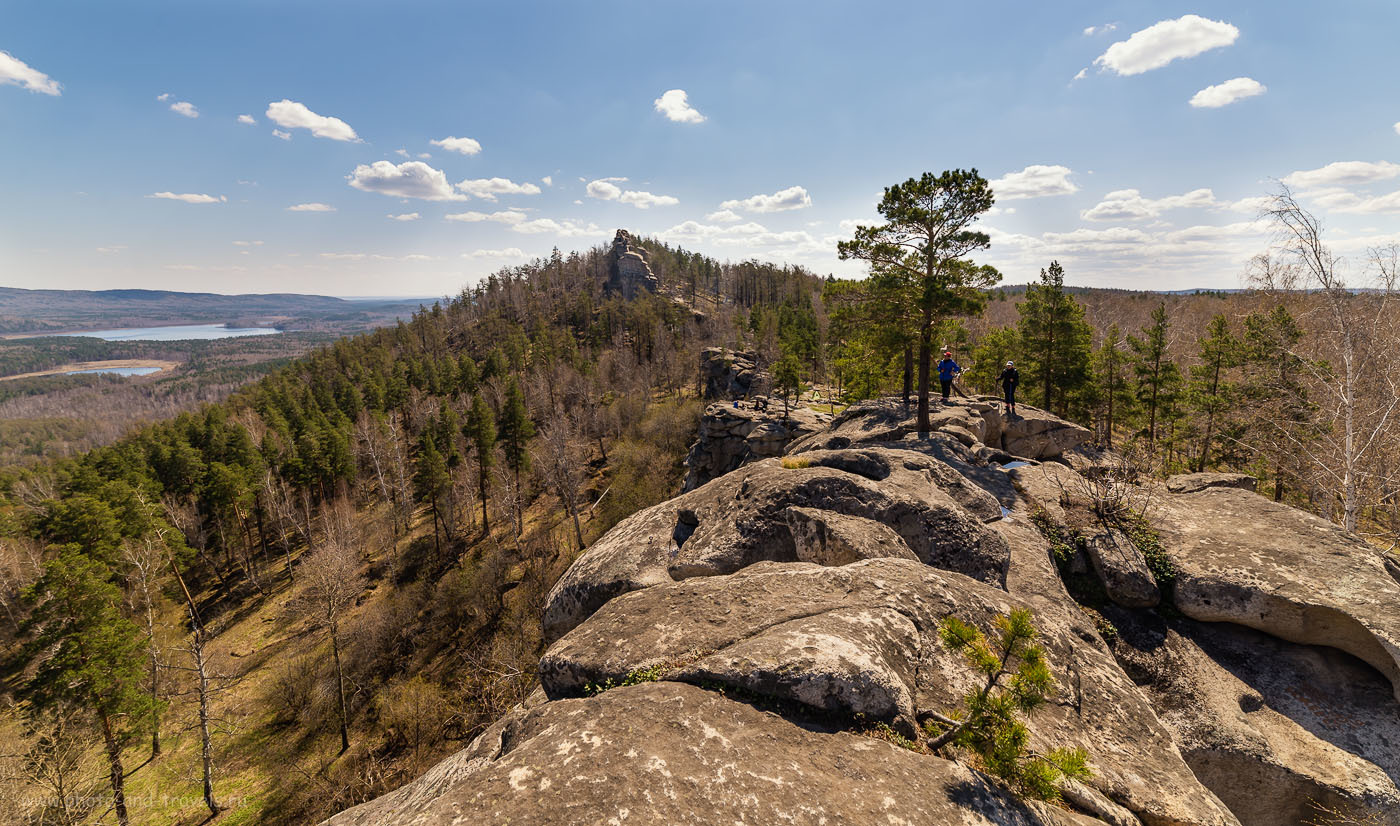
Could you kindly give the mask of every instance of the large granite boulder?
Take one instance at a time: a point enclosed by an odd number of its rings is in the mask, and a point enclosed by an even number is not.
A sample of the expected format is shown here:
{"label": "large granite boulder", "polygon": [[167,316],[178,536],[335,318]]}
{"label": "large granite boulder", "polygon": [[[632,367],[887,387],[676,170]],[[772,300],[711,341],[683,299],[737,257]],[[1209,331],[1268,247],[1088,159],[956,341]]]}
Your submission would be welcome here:
{"label": "large granite boulder", "polygon": [[767,394],[771,388],[771,377],[768,371],[757,368],[757,355],[751,351],[744,351],[721,347],[710,347],[702,350],[699,363],[700,380],[703,397],[709,400],[727,400],[748,399],[756,395]]}
{"label": "large granite boulder", "polygon": [[1102,584],[1109,599],[1122,606],[1130,608],[1150,608],[1159,604],[1161,597],[1160,589],[1141,551],[1120,530],[1111,529],[1092,537],[1085,543],[1088,559]]}
{"label": "large granite boulder", "polygon": [[761,406],[749,402],[710,404],[702,416],[697,441],[692,445],[685,461],[688,472],[682,490],[690,491],[749,462],[781,455],[790,443],[806,435],[820,431],[830,420],[830,416],[801,406],[789,408],[785,414],[781,404]]}
{"label": "large granite boulder", "polygon": [[1117,650],[1146,689],[1149,698],[1198,778],[1231,807],[1245,826],[1321,823],[1322,807],[1358,817],[1354,822],[1400,823],[1400,708],[1387,681],[1373,668],[1334,648],[1293,644],[1234,624],[1204,624],[1185,619],[1170,624],[1138,622],[1120,613],[1115,616],[1124,637]]}
{"label": "large granite boulder", "polygon": [[659,282],[649,266],[649,255],[646,249],[636,244],[636,239],[624,229],[618,229],[615,235],[609,257],[609,279],[605,285],[605,291],[618,295],[627,300],[631,300],[643,292],[656,292],[659,288]]}
{"label": "large granite boulder", "polygon": [[887,526],[867,518],[840,514],[835,512],[801,507],[790,507],[784,514],[793,539],[798,560],[826,566],[839,566],[870,558],[901,558],[917,560],[916,556],[900,536]]}
{"label": "large granite boulder", "polygon": [[797,723],[709,691],[676,682],[658,682],[611,690],[593,698],[558,701],[507,717],[413,783],[390,794],[337,815],[326,826],[452,826],[459,823],[576,826],[637,823],[646,826],[711,826],[715,824],[958,824],[962,826],[1091,826],[1102,822],[1040,803],[1022,801],[984,776],[959,763],[913,753],[879,739]]}
{"label": "large granite boulder", "polygon": [[601,539],[557,582],[547,599],[544,619],[546,639],[557,639],[610,599],[628,591],[673,580],[730,573],[760,561],[798,562],[797,548],[785,514],[789,508],[803,507],[870,519],[890,527],[922,562],[990,582],[1003,581],[1009,552],[1002,538],[983,523],[1001,511],[990,494],[968,485],[959,474],[935,474],[933,460],[918,454],[878,449],[813,452],[780,460],[771,458],[739,469],[695,490],[630,516]]}
{"label": "large granite boulder", "polygon": [[1174,604],[1183,614],[1200,621],[1238,623],[1294,643],[1331,646],[1362,659],[1386,677],[1400,697],[1400,585],[1388,572],[1382,552],[1322,519],[1237,488],[1208,488],[1195,493],[1163,496],[1150,513],[1176,572]]}
{"label": "large granite boulder", "polygon": [[1241,473],[1201,472],[1200,473],[1180,474],[1171,476],[1167,479],[1166,486],[1169,493],[1193,493],[1210,488],[1221,487],[1236,488],[1253,492],[1257,487],[1257,477]]}
{"label": "large granite boulder", "polygon": [[[744,696],[768,697],[846,719],[881,721],[909,734],[926,715],[951,713],[981,678],[937,641],[939,619],[952,613],[990,629],[993,618],[1017,607],[1035,607],[994,586],[906,559],[872,559],[837,568],[806,564],[759,563],[729,576],[705,577],[649,588],[614,599],[548,649],[540,665],[541,683],[550,697],[572,697],[591,685],[623,682],[630,673],[649,672],[663,679],[730,688]],[[1032,722],[1034,749],[1080,745],[1092,753],[1096,775],[1089,783],[1104,796],[1152,824],[1232,824],[1236,820],[1192,776],[1150,708],[1094,634],[1079,623],[1042,622],[1044,645],[1053,671],[1066,676],[1055,702],[1036,714]]]}

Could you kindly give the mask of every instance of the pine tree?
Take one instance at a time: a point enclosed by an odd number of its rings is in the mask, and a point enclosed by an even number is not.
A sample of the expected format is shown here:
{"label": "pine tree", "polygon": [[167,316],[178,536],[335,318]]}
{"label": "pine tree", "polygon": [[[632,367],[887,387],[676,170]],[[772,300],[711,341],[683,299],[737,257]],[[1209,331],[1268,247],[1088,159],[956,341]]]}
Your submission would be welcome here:
{"label": "pine tree", "polygon": [[478,391],[473,397],[472,406],[468,412],[463,429],[463,434],[473,447],[475,452],[479,475],[479,488],[482,512],[482,529],[484,534],[490,534],[487,503],[489,473],[494,461],[494,452],[497,436],[496,421],[490,407]]}
{"label": "pine tree", "polygon": [[1147,417],[1146,433],[1150,447],[1155,445],[1158,437],[1159,414],[1164,406],[1169,406],[1179,391],[1181,380],[1180,370],[1170,357],[1168,350],[1168,336],[1169,324],[1165,304],[1161,304],[1152,312],[1152,323],[1144,330],[1142,339],[1132,336],[1127,337],[1133,356],[1133,367],[1136,383],[1136,399],[1144,406]]}
{"label": "pine tree", "polygon": [[1025,386],[1037,394],[1040,405],[1062,417],[1070,415],[1070,404],[1090,381],[1092,329],[1085,319],[1083,307],[1064,291],[1064,271],[1057,261],[1052,261],[1048,269],[1042,269],[1039,283],[1028,286],[1025,300],[1017,307],[1020,315],[1018,326],[1024,363],[1022,370],[1026,377]]}
{"label": "pine tree", "polygon": [[1274,465],[1274,501],[1282,501],[1285,490],[1286,465],[1295,465],[1298,446],[1316,436],[1318,430],[1312,425],[1311,404],[1303,381],[1304,361],[1294,352],[1305,334],[1286,307],[1279,305],[1267,313],[1253,313],[1246,317],[1243,356],[1245,375],[1242,392],[1252,410],[1259,434],[1258,449]]}
{"label": "pine tree", "polygon": [[152,698],[144,689],[143,644],[139,628],[121,613],[121,591],[111,583],[111,572],[103,563],[84,554],[78,545],[63,545],[57,557],[46,563],[42,577],[26,590],[26,597],[36,605],[28,626],[36,630],[30,652],[43,658],[34,675],[23,686],[21,695],[38,709],[55,708],[66,703],[88,708],[99,726],[108,759],[114,811],[120,826],[129,824],[125,795],[122,751],[127,742],[139,732],[147,730],[147,718],[158,710]]}
{"label": "pine tree", "polygon": [[1206,335],[1198,340],[1201,363],[1190,368],[1189,392],[1192,405],[1204,418],[1204,431],[1200,453],[1195,462],[1195,472],[1205,471],[1210,458],[1211,445],[1218,422],[1234,406],[1235,386],[1229,379],[1229,371],[1241,363],[1241,342],[1231,332],[1228,320],[1223,314],[1217,314],[1209,324]]}
{"label": "pine tree", "polygon": [[434,444],[435,440],[426,431],[421,441],[417,467],[414,477],[415,495],[421,501],[430,505],[433,521],[435,552],[440,554],[439,523],[444,522],[440,513],[440,505],[451,485],[451,478],[448,472],[446,463]]}
{"label": "pine tree", "polygon": [[844,260],[854,258],[870,262],[872,288],[884,295],[917,334],[918,360],[918,432],[925,437],[930,429],[929,393],[935,330],[947,318],[980,313],[986,301],[986,289],[1000,280],[1000,274],[990,266],[976,267],[964,257],[990,246],[990,236],[971,227],[995,202],[989,183],[974,170],[949,170],[937,176],[929,173],[886,188],[877,208],[887,223],[876,226],[857,226],[852,240],[838,243],[838,255]]}
{"label": "pine tree", "polygon": [[[530,462],[528,443],[535,433],[519,382],[512,374],[508,381],[499,419],[498,430],[507,466],[511,471],[518,492],[521,472],[529,468]],[[516,507],[517,532],[523,530],[521,508]]]}
{"label": "pine tree", "polygon": [[800,363],[796,357],[790,353],[785,355],[775,364],[773,375],[775,383],[782,394],[784,402],[784,416],[789,413],[789,398],[801,390]]}

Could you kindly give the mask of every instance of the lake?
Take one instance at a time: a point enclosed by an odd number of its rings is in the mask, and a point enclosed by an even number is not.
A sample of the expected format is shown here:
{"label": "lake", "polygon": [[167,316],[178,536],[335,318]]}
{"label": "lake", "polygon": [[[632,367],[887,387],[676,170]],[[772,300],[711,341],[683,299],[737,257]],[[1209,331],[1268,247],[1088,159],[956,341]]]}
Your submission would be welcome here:
{"label": "lake", "polygon": [[229,327],[218,324],[199,324],[195,325],[184,325],[117,329],[61,334],[65,336],[96,337],[107,341],[133,341],[137,340],[152,341],[205,340],[236,337],[277,334],[282,331],[274,328],[243,328]]}
{"label": "lake", "polygon": [[109,367],[68,371],[63,375],[98,374],[112,374],[122,376],[142,376],[160,372],[161,367]]}

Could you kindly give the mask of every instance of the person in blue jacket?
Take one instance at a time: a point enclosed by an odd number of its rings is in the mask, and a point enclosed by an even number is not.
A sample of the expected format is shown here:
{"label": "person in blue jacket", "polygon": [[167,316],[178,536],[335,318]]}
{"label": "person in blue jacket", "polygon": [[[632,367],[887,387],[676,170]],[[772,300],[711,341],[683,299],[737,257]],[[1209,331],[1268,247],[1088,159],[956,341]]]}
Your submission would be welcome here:
{"label": "person in blue jacket", "polygon": [[962,369],[952,357],[951,351],[945,351],[942,359],[938,364],[938,370],[943,402],[948,402],[951,389],[955,377],[962,372]]}

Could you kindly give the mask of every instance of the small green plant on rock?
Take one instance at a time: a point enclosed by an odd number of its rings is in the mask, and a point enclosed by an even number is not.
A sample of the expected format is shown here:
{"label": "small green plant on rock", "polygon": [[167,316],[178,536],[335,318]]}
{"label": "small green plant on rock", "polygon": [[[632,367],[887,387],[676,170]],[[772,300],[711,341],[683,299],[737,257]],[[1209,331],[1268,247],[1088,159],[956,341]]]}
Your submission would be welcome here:
{"label": "small green plant on rock", "polygon": [[1040,646],[1036,643],[1037,635],[1030,610],[1016,609],[1006,616],[997,616],[995,637],[989,641],[980,629],[951,615],[940,622],[940,635],[945,647],[960,653],[984,679],[982,686],[966,694],[963,707],[956,715],[925,726],[933,738],[927,745],[932,752],[951,745],[963,747],[974,753],[985,770],[1007,782],[1021,794],[1045,800],[1060,800],[1060,783],[1067,779],[1086,779],[1090,774],[1087,752],[1081,748],[1059,748],[1042,755],[1029,751],[1030,732],[1022,718],[1044,704],[1055,689],[1055,682]]}

